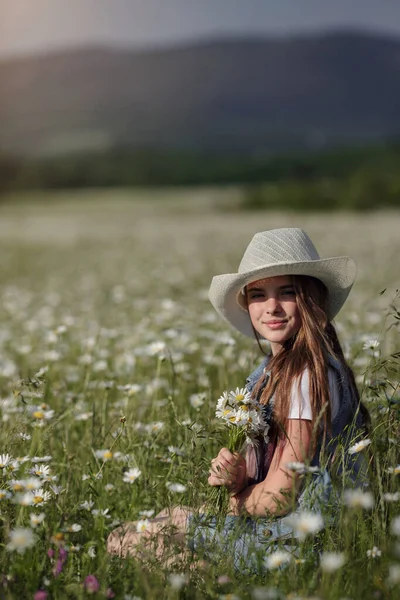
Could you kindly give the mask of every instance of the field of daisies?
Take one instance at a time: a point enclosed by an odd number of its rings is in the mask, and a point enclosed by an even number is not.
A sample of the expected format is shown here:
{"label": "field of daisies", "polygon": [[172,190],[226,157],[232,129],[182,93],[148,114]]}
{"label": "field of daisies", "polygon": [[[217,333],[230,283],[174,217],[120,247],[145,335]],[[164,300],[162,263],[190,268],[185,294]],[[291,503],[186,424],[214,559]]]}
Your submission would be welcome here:
{"label": "field of daisies", "polygon": [[[5,199],[0,206],[0,598],[31,599],[97,598],[138,599],[318,599],[322,600],[393,599],[400,597],[400,479],[399,298],[400,215],[396,213],[334,214],[246,213],[234,210],[236,190],[210,191],[88,193]],[[255,231],[284,226],[304,227],[323,257],[345,254],[355,257],[360,271],[353,292],[336,322],[347,358],[354,369],[362,397],[372,416],[371,435],[351,451],[364,453],[369,466],[370,486],[356,492],[340,481],[341,508],[335,519],[303,514],[297,523],[298,535],[291,554],[282,550],[261,558],[263,569],[257,574],[236,574],[228,554],[214,564],[170,546],[168,564],[160,563],[155,556],[123,559],[106,555],[108,533],[126,521],[138,521],[138,529],[162,509],[182,504],[197,509],[209,498],[207,480],[210,461],[225,442],[226,430],[215,417],[216,402],[223,392],[243,387],[247,376],[261,360],[258,348],[217,318],[206,296],[212,275],[235,271],[245,248]]]}

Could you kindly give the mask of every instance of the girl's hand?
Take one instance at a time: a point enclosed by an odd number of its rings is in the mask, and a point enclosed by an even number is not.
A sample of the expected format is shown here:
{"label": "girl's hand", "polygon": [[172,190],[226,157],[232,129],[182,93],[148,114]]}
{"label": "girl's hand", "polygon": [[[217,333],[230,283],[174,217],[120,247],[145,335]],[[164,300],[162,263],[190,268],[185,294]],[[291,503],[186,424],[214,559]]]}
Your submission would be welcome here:
{"label": "girl's hand", "polygon": [[208,480],[209,485],[214,486],[224,486],[233,494],[239,493],[241,491],[247,486],[247,476],[245,459],[238,453],[232,453],[226,448],[222,448],[219,453],[218,456],[211,461],[211,468]]}

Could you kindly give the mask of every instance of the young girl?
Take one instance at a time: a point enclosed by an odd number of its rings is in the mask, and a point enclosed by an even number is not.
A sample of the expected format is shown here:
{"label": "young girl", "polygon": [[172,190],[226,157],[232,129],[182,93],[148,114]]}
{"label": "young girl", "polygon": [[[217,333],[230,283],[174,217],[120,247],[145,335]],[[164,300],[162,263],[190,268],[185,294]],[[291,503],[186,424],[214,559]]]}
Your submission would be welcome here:
{"label": "young girl", "polygon": [[144,550],[157,534],[157,550],[160,554],[166,550],[166,541],[188,542],[189,548],[211,560],[223,554],[231,556],[236,569],[257,568],[261,558],[283,544],[292,543],[297,534],[295,517],[304,511],[322,514],[333,501],[331,475],[338,475],[348,485],[361,485],[365,479],[363,465],[357,455],[350,455],[346,450],[359,438],[368,422],[368,416],[360,401],[352,371],[347,365],[332,321],[346,300],[355,279],[356,269],[354,261],[347,257],[321,259],[309,237],[301,229],[290,228],[265,231],[255,235],[246,250],[237,273],[215,276],[208,295],[217,312],[241,333],[255,339],[262,351],[261,340],[268,340],[271,350],[261,364],[247,379],[247,389],[260,403],[267,426],[265,435],[247,448],[244,457],[223,447],[212,461],[208,482],[212,486],[224,486],[231,492],[228,511],[223,524],[205,514],[193,514],[185,507],[164,511],[152,520],[144,533],[137,533],[135,523],[121,527],[109,536],[108,550],[119,555],[136,554]]}

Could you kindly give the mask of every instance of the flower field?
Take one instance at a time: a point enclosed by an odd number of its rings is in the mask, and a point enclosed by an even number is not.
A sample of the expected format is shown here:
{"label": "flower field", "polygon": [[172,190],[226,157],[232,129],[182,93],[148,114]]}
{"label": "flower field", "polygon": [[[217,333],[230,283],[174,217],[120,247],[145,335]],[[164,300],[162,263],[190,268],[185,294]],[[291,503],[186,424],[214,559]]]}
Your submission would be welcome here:
{"label": "flower field", "polygon": [[[209,190],[189,192],[95,192],[6,199],[0,206],[0,522],[0,598],[45,600],[66,598],[169,599],[233,598],[248,599],[394,599],[400,597],[400,483],[399,298],[400,214],[395,212],[318,214],[237,212],[229,209],[236,190]],[[138,531],[162,509],[180,504],[198,509],[209,496],[207,481],[210,462],[223,443],[223,432],[215,415],[216,403],[223,391],[243,387],[246,377],[261,360],[258,348],[219,319],[206,298],[212,275],[235,271],[246,246],[256,231],[285,226],[303,227],[313,239],[322,257],[347,254],[356,259],[360,271],[351,296],[335,322],[347,357],[356,374],[358,385],[372,418],[371,436],[351,448],[352,453],[364,452],[369,464],[370,486],[364,490],[352,490],[342,481],[341,509],[335,520],[304,514],[298,519],[299,542],[292,553],[281,550],[263,559],[263,573],[236,574],[227,554],[215,564],[195,558],[170,544],[168,563],[161,563],[154,557],[120,559],[106,555],[107,534],[125,521],[138,521]]]}

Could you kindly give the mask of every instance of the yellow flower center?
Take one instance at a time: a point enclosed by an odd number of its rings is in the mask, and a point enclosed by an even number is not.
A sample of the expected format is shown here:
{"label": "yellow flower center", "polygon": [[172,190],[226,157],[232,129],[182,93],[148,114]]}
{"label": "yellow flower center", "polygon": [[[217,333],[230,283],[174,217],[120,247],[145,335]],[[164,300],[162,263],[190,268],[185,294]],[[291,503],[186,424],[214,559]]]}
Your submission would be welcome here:
{"label": "yellow flower center", "polygon": [[236,401],[239,402],[243,401],[244,400],[244,396],[243,394],[240,394],[236,395]]}
{"label": "yellow flower center", "polygon": [[39,504],[43,502],[44,500],[45,499],[41,496],[34,496],[33,501],[34,504]]}
{"label": "yellow flower center", "polygon": [[111,459],[113,457],[113,453],[111,451],[107,451],[105,452],[104,453],[104,457],[103,455],[104,460]]}
{"label": "yellow flower center", "polygon": [[44,413],[41,411],[36,411],[33,413],[33,417],[36,419],[43,419],[44,417]]}

